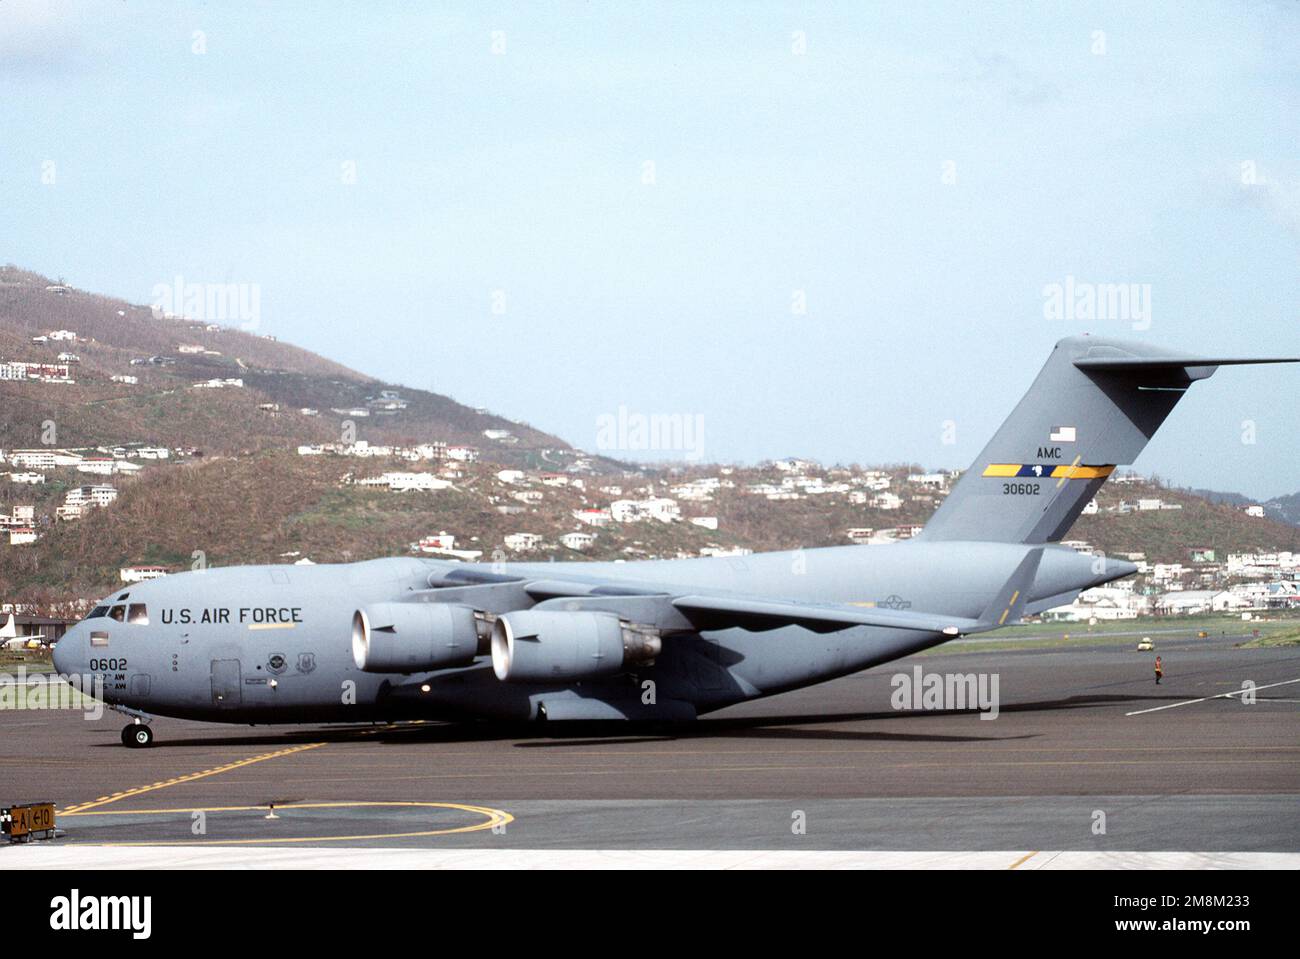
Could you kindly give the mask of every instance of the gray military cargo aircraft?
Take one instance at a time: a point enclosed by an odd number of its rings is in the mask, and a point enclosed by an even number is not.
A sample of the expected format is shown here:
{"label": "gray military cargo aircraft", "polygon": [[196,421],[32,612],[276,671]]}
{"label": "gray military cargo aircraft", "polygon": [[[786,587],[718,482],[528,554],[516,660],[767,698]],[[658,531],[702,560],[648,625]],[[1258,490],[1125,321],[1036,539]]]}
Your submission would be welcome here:
{"label": "gray military cargo aircraft", "polygon": [[392,721],[413,718],[531,720],[686,720],[736,703],[823,682],[1070,602],[1082,590],[1136,573],[1133,563],[1080,553],[1058,543],[1118,464],[1131,464],[1190,385],[1228,364],[1298,362],[1294,359],[1227,359],[1177,354],[1140,343],[1082,336],[1060,340],[1031,388],[917,537],[891,545],[830,547],[734,557],[616,563],[604,562],[475,564],[397,557],[341,565],[233,567],[166,576],[109,596],[58,642],[53,658],[60,674],[135,719],[121,732],[124,745],[148,746],[153,716],[249,724]]}

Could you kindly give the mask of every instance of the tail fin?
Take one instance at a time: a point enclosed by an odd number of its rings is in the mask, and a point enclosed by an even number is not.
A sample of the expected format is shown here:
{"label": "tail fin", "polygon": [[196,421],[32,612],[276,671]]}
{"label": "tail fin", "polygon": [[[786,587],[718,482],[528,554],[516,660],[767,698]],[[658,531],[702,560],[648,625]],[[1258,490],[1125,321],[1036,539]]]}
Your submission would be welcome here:
{"label": "tail fin", "polygon": [[1193,381],[1210,377],[1220,365],[1300,361],[1296,359],[1222,359],[1183,355],[1135,342],[1080,336],[1060,340],[1033,385],[922,531],[921,538],[931,540],[975,540],[1032,544],[1060,541],[1117,465],[1132,463]]}

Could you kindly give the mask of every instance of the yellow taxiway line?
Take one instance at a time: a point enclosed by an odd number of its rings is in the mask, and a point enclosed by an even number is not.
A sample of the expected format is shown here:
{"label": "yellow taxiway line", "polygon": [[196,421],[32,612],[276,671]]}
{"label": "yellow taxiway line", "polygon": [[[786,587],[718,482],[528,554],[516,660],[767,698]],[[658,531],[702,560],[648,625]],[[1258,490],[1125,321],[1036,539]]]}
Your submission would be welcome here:
{"label": "yellow taxiway line", "polygon": [[184,775],[100,797],[92,801],[74,805],[58,811],[58,815],[63,816],[73,815],[126,798],[177,785],[194,781],[253,764],[320,747],[327,744],[321,742],[300,745],[240,760],[210,769]]}
{"label": "yellow taxiway line", "polygon": [[[515,819],[510,813],[489,807],[445,802],[391,801],[285,803],[276,807],[280,810],[387,807],[414,807],[448,809],[484,816],[483,821],[462,826],[418,831],[338,836],[286,837],[212,841],[206,840],[90,843],[86,845],[130,846],[173,845],[186,846],[305,843],[370,840],[444,835],[502,828]],[[59,810],[58,817],[133,815],[191,814],[195,812],[246,812],[267,809],[266,805],[242,806],[215,806],[174,809],[129,810],[100,808],[127,798],[195,781],[258,763],[322,747],[323,741],[289,747],[239,760],[208,769],[117,792]]]}
{"label": "yellow taxiway line", "polygon": [[[85,845],[120,846],[214,846],[338,842],[447,835],[502,828],[515,819],[511,813],[489,807],[445,802],[405,801],[374,801],[356,802],[341,801],[337,802],[288,803],[275,806],[276,810],[388,807],[413,807],[447,809],[467,812],[483,816],[485,821],[457,827],[416,831],[338,836],[275,837],[216,840],[185,840],[89,843]],[[88,816],[190,814],[197,812],[251,812],[267,809],[265,805],[249,806],[227,806],[148,810],[111,810],[64,813],[63,815],[84,815]]]}

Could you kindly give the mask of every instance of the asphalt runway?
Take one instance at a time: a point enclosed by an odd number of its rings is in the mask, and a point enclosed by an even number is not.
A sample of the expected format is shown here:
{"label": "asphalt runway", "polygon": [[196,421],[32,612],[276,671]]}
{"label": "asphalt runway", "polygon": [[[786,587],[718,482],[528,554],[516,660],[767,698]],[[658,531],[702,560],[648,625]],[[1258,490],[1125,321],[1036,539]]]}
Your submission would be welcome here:
{"label": "asphalt runway", "polygon": [[[1167,678],[1154,685],[1149,654],[1111,644],[1039,650],[939,652],[705,717],[689,728],[669,731],[607,726],[513,728],[435,724],[345,727],[233,727],[158,719],[152,749],[126,750],[117,737],[124,720],[112,712],[94,722],[73,711],[0,711],[0,803],[51,799],[59,805],[60,849],[119,843],[177,847],[588,850],[1035,850],[1300,853],[1300,648],[1236,649],[1243,637],[1160,640]],[[890,677],[918,665],[928,673],[986,673],[998,676],[1000,712],[992,721],[973,712],[895,711]],[[1254,705],[1232,695],[1248,680],[1260,687]],[[22,851],[0,848],[0,868],[22,864]]]}

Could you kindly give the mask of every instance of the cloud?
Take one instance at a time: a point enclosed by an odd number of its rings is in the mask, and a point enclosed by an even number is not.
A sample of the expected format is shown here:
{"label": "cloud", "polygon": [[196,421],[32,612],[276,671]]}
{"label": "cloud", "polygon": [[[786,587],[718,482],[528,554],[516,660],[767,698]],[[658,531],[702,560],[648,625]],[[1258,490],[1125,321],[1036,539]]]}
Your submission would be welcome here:
{"label": "cloud", "polygon": [[1248,207],[1261,211],[1293,235],[1300,237],[1300,176],[1279,173],[1270,165],[1247,162],[1230,167],[1230,179],[1224,180],[1221,166],[1214,180],[1229,204]]}
{"label": "cloud", "polygon": [[104,15],[116,15],[112,8],[102,8],[92,15],[80,9],[75,13],[42,0],[4,0],[0,5],[0,75],[7,79],[32,77],[37,78],[82,73],[104,54],[99,45],[86,38],[97,36]]}
{"label": "cloud", "polygon": [[1025,105],[1035,105],[1058,100],[1061,96],[1061,90],[1056,84],[1031,71],[1005,53],[975,53],[965,59],[949,77],[952,81],[977,91]]}
{"label": "cloud", "polygon": [[1267,179],[1262,183],[1243,189],[1244,195],[1251,204],[1261,209],[1294,235],[1300,236],[1300,177],[1287,179]]}

